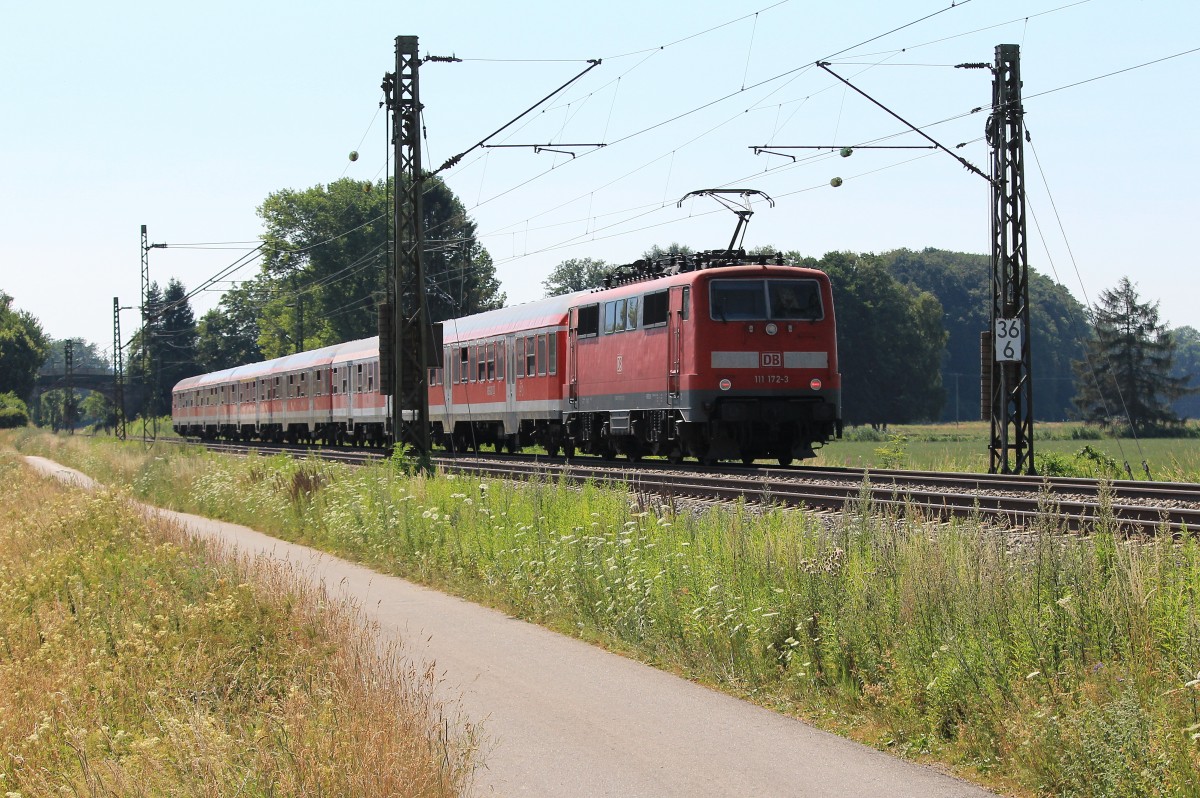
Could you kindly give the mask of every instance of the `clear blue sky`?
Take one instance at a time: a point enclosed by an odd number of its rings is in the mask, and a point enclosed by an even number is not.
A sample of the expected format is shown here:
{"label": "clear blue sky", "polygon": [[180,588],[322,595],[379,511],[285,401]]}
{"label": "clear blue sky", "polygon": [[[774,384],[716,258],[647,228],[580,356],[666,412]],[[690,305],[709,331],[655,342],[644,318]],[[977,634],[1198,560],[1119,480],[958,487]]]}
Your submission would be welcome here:
{"label": "clear blue sky", "polygon": [[[829,250],[880,251],[901,247],[989,252],[988,185],[944,154],[915,150],[861,150],[847,160],[831,154],[793,164],[785,158],[752,154],[751,145],[854,144],[905,132],[903,126],[811,64],[832,54],[837,71],[916,125],[929,125],[927,132],[985,170],[984,114],[968,112],[990,102],[990,72],[952,69],[958,62],[992,62],[997,43],[1020,44],[1027,116],[1030,262],[1085,300],[1129,276],[1172,326],[1200,326],[1200,270],[1191,233],[1200,218],[1197,89],[1200,84],[1200,51],[1057,91],[1093,78],[1200,47],[1200,4],[1178,0],[958,0],[727,2],[398,2],[14,3],[0,2],[0,182],[0,284],[56,338],[80,336],[108,349],[112,338],[111,297],[139,304],[139,225],[173,248],[151,252],[151,278],[195,286],[249,249],[196,250],[177,247],[194,242],[248,242],[262,232],[255,209],[271,191],[383,174],[386,150],[379,79],[394,67],[394,36],[417,35],[423,52],[473,60],[421,67],[428,166],[464,150],[600,57],[604,63],[495,141],[511,143],[606,142],[607,148],[567,156],[516,149],[477,150],[444,176],[474,217],[511,303],[538,298],[542,279],[563,259],[583,256],[628,263],[652,245],[677,241],[699,249],[725,246],[736,219],[709,199],[674,205],[689,190],[723,186],[757,188],[777,198],[776,207],[758,206],[745,242],[820,255]],[[220,297],[208,292],[194,301],[197,317]],[[122,316],[126,336],[137,326],[135,310]],[[924,143],[912,133],[888,139],[897,144]]]}

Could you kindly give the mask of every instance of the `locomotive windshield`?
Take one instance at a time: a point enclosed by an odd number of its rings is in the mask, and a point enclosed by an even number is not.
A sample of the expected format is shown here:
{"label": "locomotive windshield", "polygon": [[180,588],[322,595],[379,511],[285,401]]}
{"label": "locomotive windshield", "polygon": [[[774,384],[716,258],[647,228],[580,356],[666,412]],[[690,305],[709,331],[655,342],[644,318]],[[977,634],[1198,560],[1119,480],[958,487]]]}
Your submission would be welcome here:
{"label": "locomotive windshield", "polygon": [[761,320],[820,320],[823,316],[819,283],[815,280],[787,279],[728,280],[716,279],[710,283],[710,315],[713,320],[726,321]]}

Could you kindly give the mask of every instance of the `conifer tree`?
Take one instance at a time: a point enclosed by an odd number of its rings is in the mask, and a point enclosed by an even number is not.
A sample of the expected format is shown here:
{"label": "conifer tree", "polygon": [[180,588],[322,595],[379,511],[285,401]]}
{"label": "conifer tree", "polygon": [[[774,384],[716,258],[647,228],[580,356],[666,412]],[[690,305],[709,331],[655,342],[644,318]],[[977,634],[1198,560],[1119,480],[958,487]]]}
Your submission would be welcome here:
{"label": "conifer tree", "polygon": [[1111,427],[1127,420],[1136,435],[1168,432],[1181,426],[1181,420],[1171,408],[1171,403],[1190,392],[1186,378],[1171,375],[1176,343],[1167,327],[1159,321],[1158,303],[1141,302],[1135,287],[1126,276],[1115,289],[1104,291],[1092,312],[1093,336],[1087,347],[1087,358],[1073,362],[1080,389],[1074,403],[1085,421]]}

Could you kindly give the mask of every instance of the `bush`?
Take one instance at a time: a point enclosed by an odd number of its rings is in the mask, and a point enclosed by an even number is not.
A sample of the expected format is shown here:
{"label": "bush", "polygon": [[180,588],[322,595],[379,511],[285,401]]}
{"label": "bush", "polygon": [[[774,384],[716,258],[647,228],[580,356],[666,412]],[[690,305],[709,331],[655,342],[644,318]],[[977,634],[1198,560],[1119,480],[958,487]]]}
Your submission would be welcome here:
{"label": "bush", "polygon": [[1046,476],[1073,477],[1103,479],[1121,479],[1127,477],[1121,466],[1114,458],[1088,444],[1072,455],[1053,452],[1045,452],[1039,455],[1037,463],[1039,472]]}
{"label": "bush", "polygon": [[852,426],[844,429],[842,439],[848,441],[871,442],[882,442],[887,440],[887,433],[868,426]]}
{"label": "bush", "polygon": [[0,428],[15,428],[28,426],[30,422],[28,409],[25,403],[12,392],[0,394]]}

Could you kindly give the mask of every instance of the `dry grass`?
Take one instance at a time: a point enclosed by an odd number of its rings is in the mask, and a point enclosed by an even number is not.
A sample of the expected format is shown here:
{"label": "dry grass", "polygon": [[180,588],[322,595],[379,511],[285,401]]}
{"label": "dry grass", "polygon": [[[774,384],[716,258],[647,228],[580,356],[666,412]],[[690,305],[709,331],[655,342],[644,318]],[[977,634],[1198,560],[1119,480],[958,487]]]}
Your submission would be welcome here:
{"label": "dry grass", "polygon": [[0,795],[272,795],[445,796],[461,794],[473,771],[475,731],[436,702],[433,670],[403,659],[393,647],[382,649],[353,606],[308,587],[288,567],[269,560],[247,561],[189,539],[172,523],[146,519],[114,494],[88,495],[33,476],[10,455],[0,454],[0,609]]}

